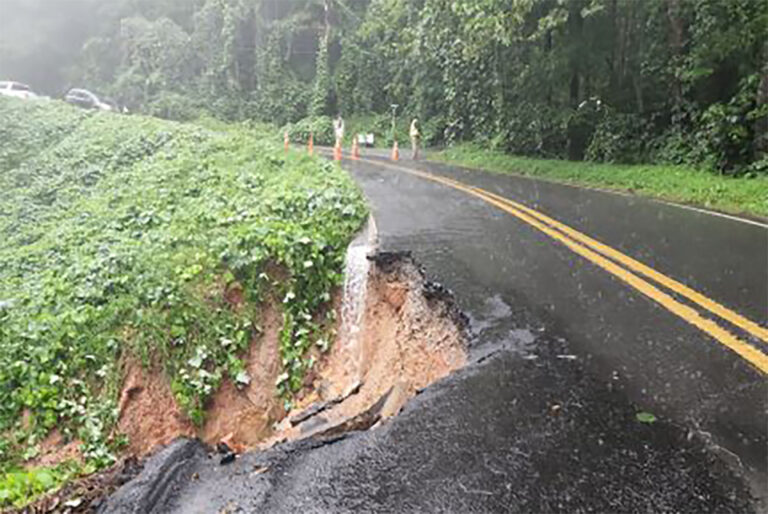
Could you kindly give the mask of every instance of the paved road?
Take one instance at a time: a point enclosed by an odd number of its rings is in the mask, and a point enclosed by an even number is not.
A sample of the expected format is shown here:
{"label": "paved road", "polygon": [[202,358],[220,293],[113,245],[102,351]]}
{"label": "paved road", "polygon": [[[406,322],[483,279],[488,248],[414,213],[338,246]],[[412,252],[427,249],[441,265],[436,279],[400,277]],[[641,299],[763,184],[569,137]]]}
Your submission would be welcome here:
{"label": "paved road", "polygon": [[[768,313],[768,230],[763,226],[632,197],[513,177],[471,172],[438,164],[378,161],[374,159],[345,163],[371,202],[383,250],[409,250],[425,266],[429,277],[451,288],[473,324],[472,364],[413,399],[399,417],[386,426],[327,445],[295,444],[244,457],[228,467],[220,467],[198,448],[190,449],[181,473],[152,500],[157,511],[210,512],[228,505],[232,512],[753,512],[761,509],[749,492],[765,495],[768,415],[765,374],[768,345],[763,339]],[[635,417],[642,410],[657,415],[657,423],[641,424]]]}

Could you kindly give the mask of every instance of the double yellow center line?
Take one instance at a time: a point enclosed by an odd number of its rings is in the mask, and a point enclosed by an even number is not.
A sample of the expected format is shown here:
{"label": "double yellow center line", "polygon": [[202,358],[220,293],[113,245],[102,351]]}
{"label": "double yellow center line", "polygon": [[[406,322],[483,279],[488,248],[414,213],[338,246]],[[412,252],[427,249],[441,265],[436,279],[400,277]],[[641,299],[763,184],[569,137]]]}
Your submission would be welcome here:
{"label": "double yellow center line", "polygon": [[631,286],[681,318],[705,332],[723,345],[739,355],[763,373],[768,374],[768,355],[756,347],[743,340],[713,320],[705,317],[697,310],[677,300],[656,286],[660,285],[768,344],[768,329],[765,328],[677,281],[606,245],[552,218],[521,204],[484,190],[444,177],[376,160],[361,159],[369,163],[403,172],[453,188],[478,198],[517,218],[561,243],[574,252]]}

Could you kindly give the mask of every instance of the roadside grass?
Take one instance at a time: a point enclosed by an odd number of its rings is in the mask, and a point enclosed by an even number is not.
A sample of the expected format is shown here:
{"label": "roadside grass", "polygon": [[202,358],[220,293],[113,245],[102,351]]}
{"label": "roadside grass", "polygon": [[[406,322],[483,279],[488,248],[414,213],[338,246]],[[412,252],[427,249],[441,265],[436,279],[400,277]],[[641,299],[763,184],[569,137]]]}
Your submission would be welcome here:
{"label": "roadside grass", "polygon": [[[32,500],[22,496],[50,491],[71,475],[52,469],[26,471],[23,464],[39,454],[41,441],[55,428],[66,440],[79,440],[87,472],[110,465],[125,439],[116,430],[123,358],[137,358],[164,371],[179,404],[194,423],[203,423],[205,401],[226,377],[240,385],[250,381],[241,358],[259,329],[259,306],[267,289],[284,298],[280,351],[284,368],[275,392],[290,403],[312,361],[308,354],[312,346],[326,347],[329,306],[332,290],[341,284],[345,248],[368,215],[360,190],[337,165],[296,152],[285,153],[275,135],[255,126],[206,126],[182,124],[144,117],[82,111],[60,102],[39,103],[0,98],[0,119],[13,121],[0,127],[0,359],[0,507]],[[232,305],[226,294],[234,288],[245,292],[243,305]]]}
{"label": "roadside grass", "polygon": [[428,155],[435,161],[499,173],[527,176],[576,185],[627,192],[643,196],[735,214],[744,214],[768,219],[768,177],[746,178],[736,178],[718,175],[711,172],[675,165],[625,165],[529,158],[510,155],[499,151],[487,150],[471,143],[448,148]]}

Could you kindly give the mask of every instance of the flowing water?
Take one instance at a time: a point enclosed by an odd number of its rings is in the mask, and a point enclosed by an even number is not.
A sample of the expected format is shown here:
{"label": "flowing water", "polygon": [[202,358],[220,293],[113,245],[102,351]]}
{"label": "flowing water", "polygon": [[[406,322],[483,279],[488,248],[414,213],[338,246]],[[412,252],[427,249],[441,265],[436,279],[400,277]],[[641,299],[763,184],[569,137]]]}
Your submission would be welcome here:
{"label": "flowing water", "polygon": [[344,281],[341,311],[342,318],[339,341],[351,347],[356,347],[362,327],[365,310],[370,263],[367,257],[374,251],[377,239],[377,233],[374,218],[370,217],[365,227],[348,247],[345,259]]}

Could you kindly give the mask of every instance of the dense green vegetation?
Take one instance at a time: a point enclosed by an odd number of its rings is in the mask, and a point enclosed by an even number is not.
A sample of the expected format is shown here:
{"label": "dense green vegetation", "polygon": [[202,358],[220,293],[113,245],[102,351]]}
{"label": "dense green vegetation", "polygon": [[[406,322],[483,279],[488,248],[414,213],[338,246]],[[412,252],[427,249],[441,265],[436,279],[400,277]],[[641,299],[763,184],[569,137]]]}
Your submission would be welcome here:
{"label": "dense green vegetation", "polygon": [[66,9],[49,8],[53,0],[5,0],[4,9],[15,14],[0,20],[0,33],[5,39],[0,58],[0,72],[56,94],[71,85],[83,85],[108,93],[135,110],[176,119],[190,119],[205,110],[225,119],[254,119],[282,126],[312,116],[343,114],[348,118],[372,120],[363,130],[388,133],[390,104],[398,104],[402,118],[421,117],[427,144],[475,141],[487,147],[521,155],[605,162],[683,164],[727,174],[762,174],[768,171],[768,13],[764,0],[154,0],[70,0]]}
{"label": "dense green vegetation", "polygon": [[61,484],[78,477],[91,473],[96,469],[94,465],[83,466],[76,462],[70,461],[54,467],[41,467],[27,470],[21,469],[8,472],[0,475],[0,507],[9,506],[22,507],[38,497],[58,488]]}
{"label": "dense green vegetation", "polygon": [[499,151],[492,151],[472,145],[459,145],[430,155],[431,159],[494,172],[523,175],[568,183],[628,192],[675,202],[702,206],[726,212],[747,214],[768,217],[768,177],[763,176],[750,179],[736,179],[732,177],[718,175],[680,165],[635,165],[596,163],[581,163],[559,160],[512,156]]}
{"label": "dense green vegetation", "polygon": [[[768,216],[768,20],[767,0],[67,0],[4,0],[0,22],[0,78],[26,81],[38,92],[58,97],[71,87],[84,87],[113,98],[136,113],[195,124],[85,112],[54,102],[19,102],[0,98],[0,336],[0,507],[26,499],[83,470],[71,464],[52,470],[20,470],[52,428],[82,441],[87,471],[110,463],[122,440],[115,430],[120,364],[129,356],[162,365],[180,404],[195,423],[203,422],[203,403],[226,376],[240,384],[249,381],[239,357],[258,329],[258,307],[268,290],[285,299],[281,351],[285,369],[277,388],[288,403],[301,384],[311,345],[327,346],[324,317],[332,288],[339,283],[343,248],[366,215],[361,196],[350,180],[333,165],[282,151],[277,133],[286,130],[294,141],[333,142],[331,118],[341,112],[347,120],[347,134],[374,132],[378,144],[405,143],[410,118],[420,117],[424,143],[448,147],[437,158],[470,166],[634,192],[736,212]],[[247,293],[246,305],[236,308],[226,299],[227,291],[241,288]],[[392,104],[398,105],[393,135]],[[279,268],[282,281],[268,275]]]}
{"label": "dense green vegetation", "polygon": [[[315,345],[327,347],[326,318],[334,312],[325,308],[341,278],[344,248],[367,214],[361,195],[346,174],[334,165],[298,154],[285,154],[278,140],[255,126],[219,126],[214,129],[142,117],[87,113],[58,102],[27,102],[0,98],[0,233],[4,242],[0,249],[0,471],[11,471],[22,461],[36,455],[38,442],[54,427],[68,437],[81,439],[86,460],[95,467],[110,463],[122,438],[114,431],[122,364],[129,355],[163,367],[178,401],[194,422],[203,422],[203,403],[225,376],[242,385],[250,380],[239,357],[259,330],[259,305],[267,290],[283,299],[284,322],[280,345],[285,372],[276,386],[287,402],[300,387],[304,373],[312,363],[307,351]],[[226,296],[234,287],[246,293],[245,305],[233,305]],[[25,478],[17,473],[0,480],[0,506],[9,477]]]}
{"label": "dense green vegetation", "polygon": [[[46,0],[7,0],[4,7],[17,15],[0,22],[0,33],[5,35],[0,71],[58,95],[69,85],[85,85],[112,95],[135,110],[174,119],[191,119],[206,111],[225,119],[254,119],[282,126],[312,116],[304,125],[320,125],[314,117],[339,113],[371,121],[359,129],[389,138],[389,105],[398,103],[402,117],[421,117],[427,144],[475,141],[486,147],[523,155],[607,162],[684,164],[731,174],[755,174],[768,172],[768,11],[763,0],[297,0],[72,0],[66,9],[51,9]],[[40,70],[51,56],[60,58]],[[55,48],[51,36],[61,41]]]}

